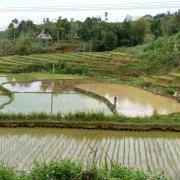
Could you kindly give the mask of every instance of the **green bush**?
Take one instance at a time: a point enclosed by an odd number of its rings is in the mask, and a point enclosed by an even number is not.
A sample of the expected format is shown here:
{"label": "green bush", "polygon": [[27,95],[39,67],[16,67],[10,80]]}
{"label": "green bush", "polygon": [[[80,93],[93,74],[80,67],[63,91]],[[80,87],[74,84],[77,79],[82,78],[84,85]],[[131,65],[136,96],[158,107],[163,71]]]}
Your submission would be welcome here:
{"label": "green bush", "polygon": [[14,179],[15,174],[13,170],[14,169],[8,168],[6,168],[2,166],[0,166],[0,180],[14,180],[15,178]]}
{"label": "green bush", "polygon": [[81,165],[71,161],[67,160],[68,161],[53,161],[47,164],[36,164],[35,168],[33,169],[31,173],[32,179],[37,179],[41,180],[46,179],[52,180],[51,179],[63,180],[67,180],[74,179],[80,176],[82,172],[82,167]]}
{"label": "green bush", "polygon": [[31,50],[31,45],[32,45],[30,40],[28,39],[25,39],[18,41],[16,45],[16,50],[18,53],[19,54],[29,54]]}
{"label": "green bush", "polygon": [[180,60],[179,62],[180,56],[180,37],[179,39],[180,33],[177,33],[177,34],[173,36],[160,38],[155,41],[144,47],[143,51],[147,58],[149,63],[151,64],[155,64],[157,67],[157,64],[164,66],[165,65],[173,65],[175,66],[180,65]]}
{"label": "green bush", "polygon": [[79,75],[85,74],[87,73],[87,69],[79,65],[70,65],[63,62],[59,61],[57,66],[56,68],[56,72],[60,73],[69,74],[81,74]]}
{"label": "green bush", "polygon": [[176,91],[175,89],[171,88],[167,88],[166,90],[165,88],[165,93],[169,94],[170,95],[174,95]]}

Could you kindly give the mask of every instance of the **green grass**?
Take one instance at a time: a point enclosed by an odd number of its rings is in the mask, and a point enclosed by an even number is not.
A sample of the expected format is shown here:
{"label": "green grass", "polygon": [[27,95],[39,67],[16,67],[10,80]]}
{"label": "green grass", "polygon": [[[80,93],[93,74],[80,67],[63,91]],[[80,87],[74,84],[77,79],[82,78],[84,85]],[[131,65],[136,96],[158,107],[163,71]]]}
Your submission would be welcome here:
{"label": "green grass", "polygon": [[16,114],[12,113],[13,114],[7,113],[9,114],[4,113],[0,113],[0,122],[3,121],[3,122],[8,121],[42,121],[46,122],[47,121],[66,122],[91,122],[110,123],[114,123],[112,122],[119,123],[143,123],[141,124],[148,123],[164,123],[162,124],[168,123],[166,124],[172,123],[177,124],[175,123],[180,123],[180,113],[175,113],[168,115],[160,115],[154,114],[153,116],[147,117],[129,117],[121,115],[116,114],[112,115],[106,115],[103,113],[80,112],[79,112],[77,113],[61,114],[59,113],[52,115],[45,113],[32,113],[26,114],[20,113]]}
{"label": "green grass", "polygon": [[[7,72],[7,69],[12,72],[16,72],[33,71],[40,71],[44,68],[45,71],[51,71],[52,69],[52,65],[53,63],[57,65],[56,70],[56,72],[62,72],[65,67],[64,68],[57,66],[60,64],[64,63],[67,67],[68,69],[70,65],[72,69],[74,65],[75,66],[79,66],[81,69],[83,64],[85,69],[86,68],[93,72],[96,72],[96,70],[102,70],[100,71],[106,70],[106,73],[109,74],[113,72],[115,73],[115,71],[110,71],[116,67],[114,66],[123,65],[133,61],[133,56],[128,55],[128,54],[119,53],[115,53],[113,52],[109,53],[103,52],[105,53],[78,53],[56,54],[45,54],[47,55],[41,54],[34,54],[26,56],[17,56],[1,57],[0,62],[1,64],[5,66],[6,64],[6,66],[5,70],[4,68],[0,68],[0,72],[4,72],[6,70]],[[33,70],[32,66],[39,66],[39,68],[34,68]],[[11,67],[7,65],[12,64],[11,65]],[[78,70],[76,73],[78,74]],[[30,68],[27,67],[32,67]]]}
{"label": "green grass", "polygon": [[123,166],[112,163],[111,162],[111,167],[109,168],[105,165],[104,167],[100,168],[96,168],[96,166],[89,167],[85,169],[81,163],[75,162],[68,160],[62,160],[60,161],[52,161],[48,163],[36,163],[34,167],[31,171],[32,172],[19,172],[14,169],[8,168],[1,166],[0,169],[0,179],[5,180],[35,180],[33,179],[42,180],[75,180],[103,180],[101,179],[108,180],[116,179],[129,180],[145,180],[149,179],[158,180],[163,180],[167,178],[161,173],[153,173],[150,171],[146,171],[146,172],[132,168],[123,167]]}
{"label": "green grass", "polygon": [[77,74],[73,75],[71,74],[56,74],[44,72],[40,73],[36,72],[31,72],[33,73],[28,73],[12,74],[8,74],[7,76],[9,81],[10,81],[15,78],[17,82],[18,81],[28,81],[43,80],[60,79],[81,79],[86,77],[84,76],[82,76]]}
{"label": "green grass", "polygon": [[118,115],[114,115],[108,116],[101,113],[87,113],[83,112],[81,113],[69,114],[63,115],[65,114],[60,114],[52,115],[44,113],[39,113],[21,114],[23,113],[15,114],[8,114],[0,113],[0,127],[28,127],[32,128],[36,127],[53,128],[51,127],[58,128],[65,128],[94,129],[115,130],[148,131],[152,130],[171,131],[176,131],[180,132],[180,113],[176,113],[169,115],[159,115],[155,114],[150,117],[129,117]]}

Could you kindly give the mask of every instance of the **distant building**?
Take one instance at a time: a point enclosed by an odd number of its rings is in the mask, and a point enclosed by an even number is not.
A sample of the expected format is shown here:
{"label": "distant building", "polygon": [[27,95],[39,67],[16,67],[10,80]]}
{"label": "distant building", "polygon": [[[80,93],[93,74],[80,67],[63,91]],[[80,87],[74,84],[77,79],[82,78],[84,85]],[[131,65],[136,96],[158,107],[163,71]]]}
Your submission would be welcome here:
{"label": "distant building", "polygon": [[47,33],[46,34],[43,30],[41,33],[37,35],[37,39],[38,39],[44,42],[52,42],[53,39],[51,35]]}

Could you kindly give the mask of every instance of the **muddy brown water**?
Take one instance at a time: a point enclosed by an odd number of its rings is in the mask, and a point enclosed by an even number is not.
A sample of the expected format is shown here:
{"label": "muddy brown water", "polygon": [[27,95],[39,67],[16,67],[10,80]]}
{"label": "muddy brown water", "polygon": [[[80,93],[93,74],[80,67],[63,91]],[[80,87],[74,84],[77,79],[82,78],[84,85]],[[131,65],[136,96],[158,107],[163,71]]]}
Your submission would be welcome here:
{"label": "muddy brown water", "polygon": [[170,132],[130,132],[126,131],[126,132],[94,130],[58,129],[49,128],[45,129],[38,128],[32,129],[21,128],[13,129],[6,129],[0,128],[0,161],[4,163],[5,165],[17,168],[20,170],[28,170],[32,168],[34,161],[43,162],[47,162],[53,159],[69,159],[78,161],[82,161],[86,166],[94,163],[98,166],[103,166],[106,157],[108,156],[107,160],[109,165],[111,160],[119,164],[130,167],[146,170],[150,167],[155,172],[164,171],[166,175],[176,180],[180,175],[180,133]]}
{"label": "muddy brown water", "polygon": [[87,91],[90,91],[99,95],[104,96],[108,99],[113,103],[114,103],[114,97],[116,96],[118,97],[117,104],[117,108],[116,108],[119,114],[120,113],[129,116],[148,116],[152,115],[155,110],[158,114],[169,114],[175,112],[180,112],[180,103],[173,99],[168,97],[157,95],[154,94],[150,92],[126,85],[122,84],[97,83],[92,84],[94,83],[89,84],[85,83],[87,84],[83,84],[77,85],[77,87]]}
{"label": "muddy brown water", "polygon": [[[175,112],[180,112],[180,104],[174,99],[154,94],[150,92],[133,87],[122,84],[115,84],[99,82],[89,79],[72,79],[70,80],[48,80],[28,82],[15,82],[7,83],[3,84],[3,88],[4,87],[15,93],[15,100],[9,107],[13,106],[13,108],[22,106],[22,104],[17,105],[21,96],[26,99],[26,104],[28,107],[28,100],[30,103],[31,107],[33,107],[32,100],[33,96],[31,93],[48,93],[55,92],[61,94],[65,93],[69,94],[69,101],[66,102],[66,104],[71,104],[71,103],[75,104],[77,102],[77,106],[81,106],[78,102],[80,102],[82,96],[79,96],[79,101],[72,98],[72,103],[70,100],[72,95],[70,94],[74,93],[74,87],[76,87],[98,94],[107,98],[110,102],[114,103],[114,97],[117,96],[118,98],[117,105],[116,109],[118,113],[129,116],[148,116],[152,115],[155,111],[159,114],[169,114]],[[38,95],[44,97],[38,98],[40,102],[34,102],[39,105],[44,103],[44,99],[47,95],[48,103],[49,105],[50,99],[48,94],[44,95]],[[1,82],[4,82],[6,77],[1,77]],[[7,108],[8,110],[5,109],[6,112],[12,110]],[[76,105],[69,107],[71,108],[76,107]],[[12,111],[16,112],[20,112],[20,108],[18,111]],[[55,99],[60,96],[56,95]],[[29,93],[28,95],[23,93]],[[88,100],[90,98],[86,96]],[[18,95],[17,93],[22,93]],[[87,105],[89,101],[85,104]],[[75,112],[76,108],[75,109],[73,112]],[[49,112],[49,109],[46,111]],[[68,98],[68,96],[65,97]]]}

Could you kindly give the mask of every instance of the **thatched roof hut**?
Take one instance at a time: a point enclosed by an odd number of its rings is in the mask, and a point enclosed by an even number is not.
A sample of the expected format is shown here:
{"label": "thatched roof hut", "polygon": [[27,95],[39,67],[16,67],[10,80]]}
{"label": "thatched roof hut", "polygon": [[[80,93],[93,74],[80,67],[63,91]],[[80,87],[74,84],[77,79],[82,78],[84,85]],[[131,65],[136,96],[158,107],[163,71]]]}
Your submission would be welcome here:
{"label": "thatched roof hut", "polygon": [[53,39],[51,35],[47,33],[46,34],[43,30],[41,33],[37,35],[38,36],[36,37],[42,41],[47,42],[51,42]]}

